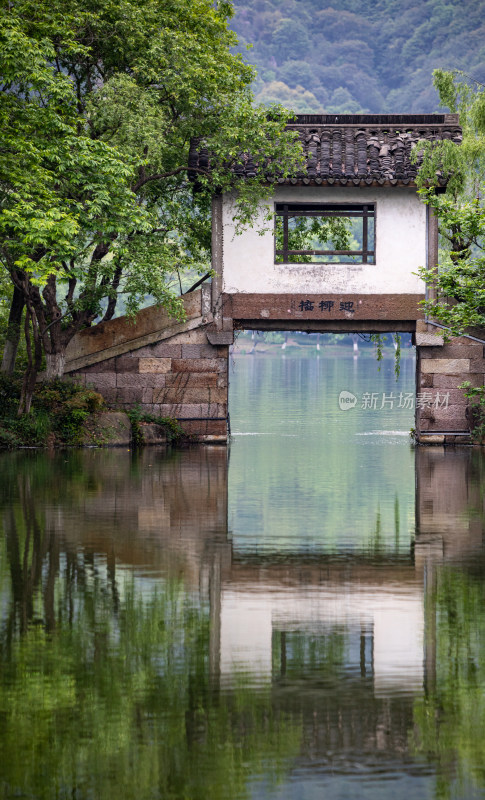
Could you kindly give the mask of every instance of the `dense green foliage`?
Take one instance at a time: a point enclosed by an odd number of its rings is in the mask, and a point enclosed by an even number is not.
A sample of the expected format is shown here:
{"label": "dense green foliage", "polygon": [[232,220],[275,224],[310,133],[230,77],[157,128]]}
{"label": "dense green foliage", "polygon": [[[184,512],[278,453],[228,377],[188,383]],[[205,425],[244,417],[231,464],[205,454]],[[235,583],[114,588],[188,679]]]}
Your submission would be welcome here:
{"label": "dense green foliage", "polygon": [[[452,333],[458,335],[468,327],[485,327],[485,210],[483,204],[485,189],[485,94],[484,87],[449,72],[435,71],[435,81],[442,104],[459,113],[463,131],[463,143],[459,146],[449,141],[424,145],[423,162],[418,178],[421,196],[433,209],[438,219],[441,242],[438,275],[432,270],[421,269],[420,274],[429,283],[435,283],[437,296],[429,299],[423,306],[428,313],[450,328]],[[437,170],[444,171],[450,178],[445,194],[436,194],[433,186]]]}
{"label": "dense green foliage", "polygon": [[[70,379],[37,382],[29,414],[19,416],[17,412],[21,390],[21,380],[0,374],[0,449],[13,449],[19,447],[33,447],[78,446],[83,444],[100,445],[108,444],[114,435],[109,423],[98,427],[99,412],[106,411],[104,397],[92,388],[77,384]],[[176,419],[145,413],[136,405],[128,413],[131,429],[131,442],[134,447],[144,444],[143,425],[149,423],[157,425],[165,434],[168,443],[186,444],[190,439]]]}
{"label": "dense green foliage", "polygon": [[127,413],[130,421],[132,442],[135,447],[143,445],[145,442],[142,429],[143,423],[152,423],[164,428],[168,442],[187,442],[188,438],[178,420],[174,418],[154,415],[143,411],[141,405],[135,405],[133,408],[129,409]]}
{"label": "dense green foliage", "polygon": [[38,384],[34,393],[30,415],[17,416],[17,412],[21,390],[20,380],[1,375],[0,380],[0,448],[12,448],[24,446],[78,445],[82,443],[86,425],[92,414],[104,408],[104,398],[92,389],[83,387],[72,382],[57,380]]}
{"label": "dense green foliage", "polygon": [[437,109],[437,97],[431,83],[432,70],[438,67],[463,70],[485,82],[485,0],[465,0],[457,4],[443,0],[427,0],[423,2],[395,0],[329,0],[323,3],[318,0],[235,0],[236,13],[232,25],[242,42],[254,46],[245,57],[258,68],[257,99],[267,102],[277,100],[298,112],[361,113],[430,112]]}
{"label": "dense green foliage", "polygon": [[[285,112],[254,107],[250,86],[254,71],[230,50],[238,42],[226,23],[232,12],[229,3],[212,4],[209,0],[132,2],[65,0],[56,3],[21,0],[0,9],[0,67],[2,78],[0,101],[0,143],[3,155],[0,171],[0,214],[1,264],[25,300],[34,343],[30,361],[37,370],[44,352],[48,378],[62,374],[64,349],[77,330],[113,315],[117,296],[123,292],[128,311],[134,313],[148,293],[173,314],[183,314],[170,278],[178,271],[189,268],[207,271],[210,252],[210,199],[215,187],[230,189],[236,179],[233,168],[249,145],[254,159],[261,162],[278,154],[278,169],[284,172],[299,162],[300,152],[291,133],[284,132]],[[262,172],[239,187],[236,215],[241,222],[250,220],[257,202],[267,191]],[[201,137],[211,153],[211,172],[199,170],[197,195],[187,177],[188,156],[191,137]]]}

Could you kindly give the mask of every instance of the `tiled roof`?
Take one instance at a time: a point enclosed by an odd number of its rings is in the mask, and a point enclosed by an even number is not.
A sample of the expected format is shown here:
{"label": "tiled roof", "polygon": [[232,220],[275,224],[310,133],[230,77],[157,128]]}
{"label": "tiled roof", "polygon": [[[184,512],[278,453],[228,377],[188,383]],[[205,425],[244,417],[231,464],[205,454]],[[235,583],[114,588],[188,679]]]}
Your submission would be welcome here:
{"label": "tiled roof", "polygon": [[[434,141],[448,139],[459,144],[463,138],[457,114],[413,115],[397,115],[297,115],[287,128],[298,133],[306,158],[307,165],[306,170],[290,178],[276,177],[274,183],[305,185],[414,185],[419,164],[412,163],[410,157],[411,149],[420,140]],[[189,159],[189,176],[196,178],[195,168],[210,169],[209,154],[195,139],[192,143]],[[242,177],[254,177],[258,168],[248,155],[242,156],[235,172]],[[446,177],[438,174],[438,181],[443,187],[446,183]]]}

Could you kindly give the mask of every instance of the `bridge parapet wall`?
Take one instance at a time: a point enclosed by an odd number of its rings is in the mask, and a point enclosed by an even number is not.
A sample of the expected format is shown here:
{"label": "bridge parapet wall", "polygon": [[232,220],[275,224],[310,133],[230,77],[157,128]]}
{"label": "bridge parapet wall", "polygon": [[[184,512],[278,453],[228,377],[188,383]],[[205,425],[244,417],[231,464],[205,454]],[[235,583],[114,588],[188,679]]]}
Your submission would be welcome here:
{"label": "bridge parapet wall", "polygon": [[144,413],[177,419],[185,431],[199,441],[227,441],[228,397],[228,346],[233,335],[219,333],[213,330],[211,313],[204,314],[206,301],[205,291],[198,291],[185,299],[187,319],[184,323],[176,323],[155,307],[143,310],[134,324],[128,324],[125,318],[119,318],[92,330],[83,331],[74,341],[68,352],[66,372],[79,383],[92,386],[101,393],[109,405],[124,410],[139,406]]}
{"label": "bridge parapet wall", "polygon": [[460,385],[467,381],[474,387],[483,386],[485,381],[485,357],[484,343],[465,336],[455,337],[445,343],[436,327],[427,324],[423,321],[418,321],[416,334],[417,366],[417,389],[419,401],[416,413],[416,430],[418,441],[424,444],[462,444],[470,442],[470,431],[474,421],[470,419],[469,404]]}
{"label": "bridge parapet wall", "polygon": [[67,351],[66,372],[79,382],[96,388],[111,406],[125,411],[138,405],[142,411],[154,416],[175,418],[196,441],[226,442],[228,435],[228,376],[229,346],[233,340],[233,326],[284,330],[291,327],[300,330],[408,330],[416,334],[417,382],[416,436],[419,442],[425,444],[463,444],[471,441],[470,431],[474,421],[460,384],[468,380],[473,386],[483,386],[485,382],[485,336],[479,331],[476,338],[456,337],[445,343],[439,329],[418,318],[417,298],[413,296],[405,303],[382,302],[361,310],[354,296],[355,312],[339,312],[335,319],[322,319],[328,312],[317,313],[317,301],[313,311],[298,312],[302,303],[300,295],[293,297],[296,313],[287,297],[244,295],[238,298],[225,296],[224,308],[228,316],[219,320],[212,304],[211,287],[208,285],[184,298],[186,318],[184,322],[176,322],[156,307],[143,309],[133,324],[121,317],[83,331],[75,337]]}

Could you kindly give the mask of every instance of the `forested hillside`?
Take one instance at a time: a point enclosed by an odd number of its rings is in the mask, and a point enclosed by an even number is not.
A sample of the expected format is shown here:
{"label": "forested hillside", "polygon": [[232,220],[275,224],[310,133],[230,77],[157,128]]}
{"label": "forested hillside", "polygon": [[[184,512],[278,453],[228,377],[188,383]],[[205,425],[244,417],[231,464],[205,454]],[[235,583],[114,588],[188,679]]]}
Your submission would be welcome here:
{"label": "forested hillside", "polygon": [[[437,109],[438,99],[432,85],[432,70],[438,67],[463,70],[485,84],[485,0],[462,0],[451,2],[444,0],[234,0],[235,16],[231,24],[239,37],[244,57],[258,68],[258,77],[255,87],[257,100],[264,102],[277,101],[298,112],[356,113],[361,112],[430,112]],[[247,52],[245,44],[252,44],[253,48]]]}

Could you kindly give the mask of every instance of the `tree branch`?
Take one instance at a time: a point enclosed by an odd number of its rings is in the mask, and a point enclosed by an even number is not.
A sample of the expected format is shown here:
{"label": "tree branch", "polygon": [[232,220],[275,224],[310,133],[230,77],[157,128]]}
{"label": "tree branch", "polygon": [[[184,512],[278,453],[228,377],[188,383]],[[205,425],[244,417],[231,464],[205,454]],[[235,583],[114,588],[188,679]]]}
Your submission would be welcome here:
{"label": "tree branch", "polygon": [[77,279],[70,276],[68,284],[68,291],[65,300],[67,305],[71,308],[72,304],[74,291],[77,283]]}
{"label": "tree branch", "polygon": [[102,321],[106,321],[111,320],[113,316],[116,308],[117,300],[118,293],[117,292],[121,278],[122,274],[122,266],[119,262],[115,270],[111,287],[112,293],[110,293],[108,300],[107,308],[104,316]]}
{"label": "tree branch", "polygon": [[485,88],[485,84],[482,83],[472,76],[462,70],[452,70],[457,74],[458,74],[462,75],[477,85]]}
{"label": "tree branch", "polygon": [[[132,191],[136,193],[147,183],[168,178],[189,170],[188,165],[180,166],[172,170],[165,173],[157,173],[138,180],[137,183],[132,186]],[[190,170],[204,175],[209,175],[207,170],[194,167],[190,167]]]}

